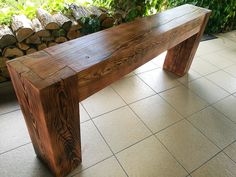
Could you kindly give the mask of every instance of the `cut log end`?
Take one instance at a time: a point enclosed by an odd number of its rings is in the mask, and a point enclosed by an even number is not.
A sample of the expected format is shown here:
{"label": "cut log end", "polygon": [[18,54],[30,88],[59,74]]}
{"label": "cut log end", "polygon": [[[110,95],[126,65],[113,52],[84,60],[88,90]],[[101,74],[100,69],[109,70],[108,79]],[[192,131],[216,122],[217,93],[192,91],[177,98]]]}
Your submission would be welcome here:
{"label": "cut log end", "polygon": [[9,58],[15,58],[20,57],[24,55],[24,52],[18,48],[16,47],[8,47],[4,49],[3,52],[3,56]]}

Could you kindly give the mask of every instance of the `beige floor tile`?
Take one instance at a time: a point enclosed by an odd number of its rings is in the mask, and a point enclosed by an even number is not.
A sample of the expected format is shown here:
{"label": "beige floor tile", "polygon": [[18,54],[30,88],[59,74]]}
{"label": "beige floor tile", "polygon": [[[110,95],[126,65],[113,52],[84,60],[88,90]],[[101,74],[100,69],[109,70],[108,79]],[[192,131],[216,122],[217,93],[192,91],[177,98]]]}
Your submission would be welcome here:
{"label": "beige floor tile", "polygon": [[217,40],[217,42],[214,42],[218,39],[214,39],[216,40],[206,41],[201,42],[197,50],[196,55],[200,56],[205,55],[210,53],[214,53],[215,52],[223,49],[227,47],[225,46],[219,45]]}
{"label": "beige floor tile", "polygon": [[172,74],[161,69],[157,69],[137,75],[154,90],[159,93],[160,92],[164,91],[171,88],[175,87],[180,84],[177,80],[178,78],[178,77]]}
{"label": "beige floor tile", "polygon": [[224,154],[222,152],[205,164],[200,168],[190,175],[193,177],[235,177],[236,175],[236,164]]}
{"label": "beige floor tile", "polygon": [[160,96],[157,95],[153,96],[137,102],[129,106],[131,106],[131,107],[134,111],[145,123],[152,131],[154,133],[159,131],[182,119],[182,117],[167,103],[160,97]]}
{"label": "beige floor tile", "polygon": [[232,48],[236,45],[236,44],[235,42],[224,37],[220,37],[218,38],[213,40],[209,40],[204,42],[206,44],[204,45],[209,45],[213,47],[216,47],[217,49]]}
{"label": "beige floor tile", "polygon": [[141,73],[152,70],[158,68],[157,64],[156,66],[152,61],[150,61],[140,67],[138,69],[134,70],[134,73],[138,74]]}
{"label": "beige floor tile", "polygon": [[12,151],[10,151],[1,155],[0,156],[0,176],[3,177],[53,177],[53,176],[49,171],[36,157],[32,144],[28,144],[28,145],[23,146]]}
{"label": "beige floor tile", "polygon": [[218,53],[217,51],[217,54],[221,55],[221,56],[226,58],[230,60],[235,63],[236,63],[236,46],[234,49],[230,49],[230,48],[222,50],[221,49]]}
{"label": "beige floor tile", "polygon": [[164,62],[167,52],[164,52],[162,53],[158,56],[153,59],[152,62],[158,66],[156,67],[161,67],[162,69]]}
{"label": "beige floor tile", "polygon": [[126,177],[126,176],[125,172],[124,172],[115,158],[116,157],[112,157],[108,159],[102,162],[101,162],[94,166],[84,171],[79,174],[78,174],[73,177]]}
{"label": "beige floor tile", "polygon": [[106,88],[102,90],[91,96],[82,102],[82,103],[84,107],[87,111],[91,117],[95,117],[102,114],[113,110],[117,108],[121,107],[125,105],[125,103],[119,95],[110,87],[106,87]]}
{"label": "beige floor tile", "polygon": [[102,134],[106,141],[110,146],[112,150],[116,153],[129,146],[139,141],[140,141],[150,135],[151,135],[151,133],[145,126],[132,111],[129,107],[124,107],[109,113],[101,116],[93,120],[98,128]]}
{"label": "beige floor tile", "polygon": [[194,60],[191,67],[193,70],[202,75],[206,75],[217,71],[219,70],[219,68],[212,64],[206,61],[202,60]]}
{"label": "beige floor tile", "polygon": [[130,177],[183,177],[188,176],[186,172],[178,163],[168,152],[155,137],[151,137],[117,154],[117,157],[123,167]]}
{"label": "beige floor tile", "polygon": [[228,67],[234,64],[233,62],[225,57],[224,57],[219,54],[220,52],[216,53],[213,53],[201,56],[201,58],[210,63],[216,66],[221,69]]}
{"label": "beige floor tile", "polygon": [[217,85],[221,87],[227,91],[231,93],[232,93],[236,92],[236,78],[235,78],[227,73],[223,71],[220,71],[213,73],[207,76],[206,77]]}
{"label": "beige floor tile", "polygon": [[236,97],[232,96],[228,96],[230,97],[227,97],[213,105],[214,107],[225,115],[229,118],[236,123],[236,111],[235,107],[236,103]]}
{"label": "beige floor tile", "polygon": [[236,161],[236,142],[235,142],[229,146],[225,149],[224,150],[225,153],[233,160],[234,160],[235,163]]}
{"label": "beige floor tile", "polygon": [[205,101],[186,88],[182,86],[180,86],[173,89],[167,91],[160,94],[162,98],[163,98],[170,104],[181,114],[185,117],[186,117],[202,109],[208,105]]}
{"label": "beige floor tile", "polygon": [[96,164],[97,163],[113,155],[112,154],[112,153],[107,145],[99,133],[96,128],[91,121],[89,121],[82,124],[81,125],[81,130],[82,158],[83,159],[81,164],[77,169],[72,172],[72,174],[75,174],[79,172],[84,169]]}
{"label": "beige floor tile", "polygon": [[182,77],[179,78],[178,81],[185,85],[189,84],[188,83],[201,77],[201,75],[192,69],[190,69],[188,73]]}
{"label": "beige floor tile", "polygon": [[113,84],[112,83],[112,88],[124,99],[126,103],[131,103],[136,101],[147,97],[155,94],[156,93],[139,78],[136,76],[131,76],[133,77],[125,78],[123,79],[118,81]]}
{"label": "beige floor tile", "polygon": [[135,73],[134,72],[130,72],[130,73],[124,76],[124,78],[130,77],[135,75]]}
{"label": "beige floor tile", "polygon": [[90,118],[88,114],[83,107],[81,103],[79,106],[81,107],[79,107],[80,109],[80,121],[81,123],[86,121],[90,120]]}
{"label": "beige floor tile", "polygon": [[185,120],[182,121],[168,128],[157,134],[157,136],[170,152],[170,153],[174,155],[177,160],[189,171],[187,172],[191,172],[197,168],[216,154],[220,150],[203,135],[188,122]]}
{"label": "beige floor tile", "polygon": [[234,77],[236,77],[236,65],[233,65],[229,67],[224,69],[224,71],[225,71],[230,74]]}
{"label": "beige floor tile", "polygon": [[189,119],[194,126],[196,127],[206,136],[219,147],[222,149],[224,148],[236,140],[236,125],[235,125],[228,119],[222,114],[213,108],[209,107],[191,116]]}
{"label": "beige floor tile", "polygon": [[191,90],[203,99],[205,100],[210,104],[212,104],[225,97],[230,95],[230,94],[221,88],[210,81],[204,78],[200,78],[200,79],[195,80],[187,85],[190,90]]}
{"label": "beige floor tile", "polygon": [[236,42],[236,30],[233,30],[233,31],[225,33],[221,33],[217,35],[220,36],[221,36],[230,40]]}
{"label": "beige floor tile", "polygon": [[14,92],[13,86],[11,84],[7,84],[2,87],[0,87],[0,115],[6,113],[20,109],[19,105],[17,101],[17,99]]}
{"label": "beige floor tile", "polygon": [[31,141],[29,137],[25,122],[22,114],[20,110],[5,114],[0,116],[0,154],[4,152],[15,148],[30,142]]}

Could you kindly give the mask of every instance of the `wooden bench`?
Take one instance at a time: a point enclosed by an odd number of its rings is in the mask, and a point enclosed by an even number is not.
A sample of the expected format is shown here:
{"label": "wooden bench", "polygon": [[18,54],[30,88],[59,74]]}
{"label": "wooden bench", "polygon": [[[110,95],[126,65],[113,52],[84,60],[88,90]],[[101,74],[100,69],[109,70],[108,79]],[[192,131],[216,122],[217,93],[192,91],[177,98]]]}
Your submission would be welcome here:
{"label": "wooden bench", "polygon": [[184,5],[149,17],[145,17],[129,23],[120,25],[116,27],[76,39],[57,46],[52,47],[36,53],[13,60],[7,63],[16,94],[23,113],[34,148],[37,155],[51,170],[57,177],[61,177],[65,176],[79,165],[81,161],[80,121],[79,110],[79,102],[102,89],[132,71],[149,61],[164,51],[168,50],[164,65],[164,69],[181,76],[188,72],[211,12],[209,10],[190,5]]}

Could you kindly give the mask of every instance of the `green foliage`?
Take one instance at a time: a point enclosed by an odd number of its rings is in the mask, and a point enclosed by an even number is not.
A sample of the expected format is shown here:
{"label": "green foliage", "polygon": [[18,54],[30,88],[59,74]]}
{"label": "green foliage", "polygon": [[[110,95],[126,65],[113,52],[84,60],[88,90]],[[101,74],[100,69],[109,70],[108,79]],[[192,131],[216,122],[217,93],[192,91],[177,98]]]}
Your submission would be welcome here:
{"label": "green foliage", "polygon": [[81,32],[84,36],[85,35],[96,32],[101,30],[100,20],[98,18],[84,17],[80,19],[81,23],[83,27],[81,30]]}
{"label": "green foliage", "polygon": [[206,32],[209,33],[213,33],[229,31],[229,30],[236,29],[236,0],[188,0],[168,0],[169,4],[168,5],[169,7],[173,7],[188,3],[189,4],[193,4],[201,7],[208,8],[212,10],[212,14],[208,23],[208,25],[206,28]]}
{"label": "green foliage", "polygon": [[153,14],[157,12],[162,10],[165,4],[164,5],[165,0],[93,0],[93,2],[95,5],[102,6],[107,8],[111,8],[113,11],[120,10],[124,11],[126,14],[125,22],[126,21],[131,21],[135,19],[136,17],[140,17]]}
{"label": "green foliage", "polygon": [[0,24],[10,25],[12,20],[12,16],[16,14],[22,14],[26,15],[29,19],[31,19],[35,18],[36,14],[36,10],[40,7],[41,7],[50,12],[50,13],[61,12],[65,14],[69,14],[71,12],[69,12],[67,3],[71,3],[76,1],[74,0],[44,0],[46,1],[40,0],[33,0],[29,1],[25,0],[17,0],[19,1],[13,0],[0,0],[0,15],[1,13],[0,20]]}

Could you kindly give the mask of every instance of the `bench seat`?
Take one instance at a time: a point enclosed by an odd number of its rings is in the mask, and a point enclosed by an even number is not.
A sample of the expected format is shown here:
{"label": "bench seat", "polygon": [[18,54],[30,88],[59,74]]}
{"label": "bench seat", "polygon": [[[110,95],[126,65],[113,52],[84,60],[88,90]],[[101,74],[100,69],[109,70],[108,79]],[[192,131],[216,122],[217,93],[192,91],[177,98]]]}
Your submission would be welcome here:
{"label": "bench seat", "polygon": [[48,166],[57,177],[61,177],[65,176],[79,165],[81,161],[80,123],[79,110],[79,102],[121,78],[152,59],[167,50],[167,54],[163,68],[168,71],[180,76],[182,76],[188,72],[208,20],[211,11],[191,5],[184,5],[152,16],[141,18],[129,23],[124,24],[99,32],[76,39],[53,47],[48,48],[36,53],[12,60],[7,64],[18,100],[22,110],[35,151],[38,157],[48,165]]}

